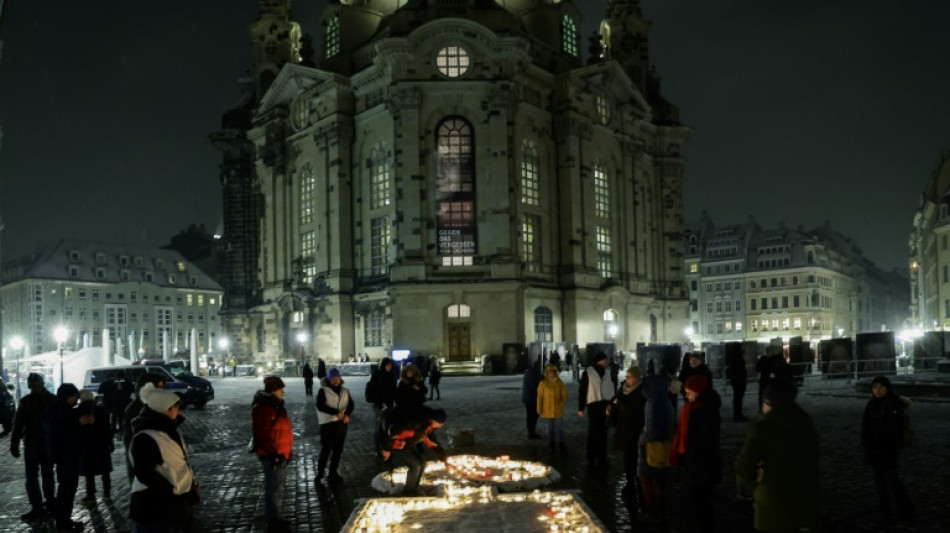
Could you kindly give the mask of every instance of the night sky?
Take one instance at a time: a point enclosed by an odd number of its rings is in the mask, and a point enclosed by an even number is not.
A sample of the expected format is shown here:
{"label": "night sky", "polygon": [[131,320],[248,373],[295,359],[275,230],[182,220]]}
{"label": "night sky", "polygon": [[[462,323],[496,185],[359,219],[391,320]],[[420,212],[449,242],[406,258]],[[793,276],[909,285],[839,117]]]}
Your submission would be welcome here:
{"label": "night sky", "polygon": [[[828,219],[837,230],[854,239],[872,261],[887,269],[907,265],[907,239],[919,195],[935,167],[942,149],[950,149],[950,32],[945,30],[950,4],[944,0],[897,2],[890,0],[642,0],[645,15],[652,21],[651,56],[663,78],[664,95],[680,108],[682,121],[695,130],[687,146],[686,198],[687,222],[707,210],[718,224],[742,223],[751,214],[763,225],[816,226]],[[248,27],[258,7],[254,0],[139,2],[101,0],[93,3],[44,0],[8,0],[0,32],[4,45],[0,66],[0,125],[4,129],[0,160],[0,214],[6,223],[1,251],[6,259],[65,236],[158,247],[191,223],[205,223],[210,231],[219,230],[221,205],[217,166],[221,158],[206,137],[218,128],[221,114],[238,101],[237,80],[249,63]],[[317,34],[323,0],[296,0],[295,17],[307,33]],[[585,0],[584,44],[602,16],[605,0]]]}

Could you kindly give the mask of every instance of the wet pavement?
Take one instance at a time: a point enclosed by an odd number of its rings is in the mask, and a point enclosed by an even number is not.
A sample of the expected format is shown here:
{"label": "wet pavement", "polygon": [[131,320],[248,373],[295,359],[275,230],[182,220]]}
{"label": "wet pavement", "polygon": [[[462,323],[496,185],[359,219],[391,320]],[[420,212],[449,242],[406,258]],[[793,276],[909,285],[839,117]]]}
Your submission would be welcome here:
{"label": "wet pavement", "polygon": [[[867,397],[853,393],[853,385],[818,380],[806,386],[799,401],[814,417],[822,436],[822,514],[824,531],[882,532],[950,532],[950,507],[946,503],[950,457],[950,402],[917,400],[911,412],[915,433],[914,445],[901,456],[901,472],[919,511],[914,522],[892,522],[876,512],[876,501],[870,469],[861,464],[859,437],[860,420]],[[450,453],[501,455],[549,463],[559,470],[563,479],[550,488],[576,491],[610,531],[698,531],[686,493],[674,485],[667,526],[645,526],[638,523],[632,502],[620,490],[625,483],[619,453],[613,451],[608,469],[589,473],[584,454],[586,420],[576,416],[576,387],[564,373],[570,396],[566,411],[565,432],[568,452],[551,454],[544,440],[527,440],[520,394],[520,376],[443,378],[441,399],[430,404],[448,410],[450,419],[439,434]],[[196,512],[197,531],[264,531],[260,467],[255,457],[245,451],[250,436],[249,401],[261,382],[256,378],[215,378],[216,398],[203,410],[186,409],[187,422],[182,426],[205,500]],[[360,401],[352,418],[341,466],[344,485],[332,488],[313,481],[319,444],[318,425],[312,400],[305,397],[301,378],[284,378],[288,386],[286,397],[296,435],[285,500],[285,514],[292,518],[295,531],[339,531],[360,498],[379,496],[368,486],[376,471],[372,444],[373,415],[368,405]],[[725,392],[723,404],[722,450],[725,482],[716,489],[717,526],[723,533],[752,531],[752,504],[736,500],[732,465],[743,441],[746,424],[731,422],[731,391]],[[123,448],[120,442],[113,458],[113,501],[84,506],[80,502],[85,484],[81,481],[72,519],[82,521],[90,532],[128,531],[128,485],[122,460]],[[0,443],[0,531],[48,531],[52,523],[23,524],[18,517],[29,509],[23,486],[23,462],[9,455],[7,436]],[[344,378],[355,398],[361,398],[367,377],[357,376]],[[454,436],[462,429],[471,429],[475,436],[474,446],[456,447]],[[756,400],[754,385],[745,402],[747,415],[752,413]]]}

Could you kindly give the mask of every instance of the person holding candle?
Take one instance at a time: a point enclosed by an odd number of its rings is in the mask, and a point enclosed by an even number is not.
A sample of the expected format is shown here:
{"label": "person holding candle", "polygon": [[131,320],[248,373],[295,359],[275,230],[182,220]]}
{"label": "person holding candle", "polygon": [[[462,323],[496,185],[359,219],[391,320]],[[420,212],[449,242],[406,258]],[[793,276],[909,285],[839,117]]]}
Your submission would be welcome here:
{"label": "person holding candle", "polygon": [[563,426],[563,411],[567,401],[567,391],[564,383],[560,380],[558,366],[550,364],[545,367],[544,378],[537,387],[537,412],[539,417],[547,421],[547,432],[550,450],[553,452],[558,448],[565,450]]}
{"label": "person holding candle", "polygon": [[443,426],[447,419],[447,412],[442,409],[432,409],[422,405],[419,409],[397,406],[387,414],[387,428],[383,443],[383,458],[388,470],[392,471],[397,462],[409,467],[402,496],[417,496],[425,467],[424,449],[430,449],[445,465],[446,469],[450,469],[446,454],[436,439],[433,431]]}

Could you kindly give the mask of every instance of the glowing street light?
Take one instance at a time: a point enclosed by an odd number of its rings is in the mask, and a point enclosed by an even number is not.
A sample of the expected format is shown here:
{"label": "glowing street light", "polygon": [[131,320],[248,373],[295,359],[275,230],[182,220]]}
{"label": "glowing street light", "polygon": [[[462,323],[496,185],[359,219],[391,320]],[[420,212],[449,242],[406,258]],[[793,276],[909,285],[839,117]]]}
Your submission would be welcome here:
{"label": "glowing street light", "polygon": [[11,348],[16,352],[16,399],[18,404],[21,397],[21,387],[20,383],[21,379],[20,370],[20,357],[25,343],[21,336],[14,336],[10,341]]}
{"label": "glowing street light", "polygon": [[305,355],[304,344],[308,341],[308,337],[307,333],[303,331],[299,331],[296,336],[296,340],[297,340],[300,346],[300,368],[302,369],[305,362]]}
{"label": "glowing street light", "polygon": [[65,343],[69,335],[68,329],[64,326],[58,326],[54,332],[54,338],[56,341],[59,349],[60,361],[61,365],[60,372],[60,385],[64,384],[64,353]]}

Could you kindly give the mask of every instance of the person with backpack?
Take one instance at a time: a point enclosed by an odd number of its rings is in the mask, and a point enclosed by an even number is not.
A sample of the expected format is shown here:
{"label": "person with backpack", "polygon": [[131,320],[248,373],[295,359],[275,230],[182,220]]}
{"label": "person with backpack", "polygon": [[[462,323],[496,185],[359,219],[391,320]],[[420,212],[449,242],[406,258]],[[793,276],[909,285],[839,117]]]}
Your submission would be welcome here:
{"label": "person with backpack", "polygon": [[376,423],[373,440],[375,452],[381,464],[382,458],[382,443],[385,413],[394,406],[397,387],[397,381],[394,373],[392,360],[388,357],[384,357],[380,362],[378,367],[366,384],[365,391],[365,400],[372,405]]}
{"label": "person with backpack", "polygon": [[901,449],[910,444],[910,423],[906,413],[912,403],[906,398],[893,393],[890,380],[884,376],[878,376],[872,379],[871,391],[872,395],[864,411],[861,430],[861,442],[863,450],[864,464],[872,466],[874,473],[874,480],[879,500],[879,510],[887,516],[892,513],[891,500],[895,500],[898,519],[907,520],[912,519],[914,507],[904,485],[898,475],[897,460]]}

